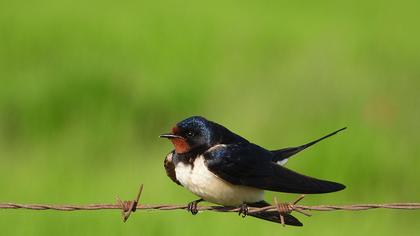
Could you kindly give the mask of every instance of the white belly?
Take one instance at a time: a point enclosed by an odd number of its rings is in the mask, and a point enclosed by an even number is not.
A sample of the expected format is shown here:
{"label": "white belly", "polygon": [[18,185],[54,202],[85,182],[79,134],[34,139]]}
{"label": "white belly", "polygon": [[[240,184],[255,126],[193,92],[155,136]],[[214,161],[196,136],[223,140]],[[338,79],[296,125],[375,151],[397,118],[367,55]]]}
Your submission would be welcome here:
{"label": "white belly", "polygon": [[218,177],[208,170],[204,163],[204,158],[200,156],[195,159],[193,170],[191,165],[180,162],[175,166],[176,177],[181,184],[190,191],[209,202],[227,206],[237,206],[243,203],[251,203],[263,200],[264,191],[262,190],[250,187],[230,184]]}

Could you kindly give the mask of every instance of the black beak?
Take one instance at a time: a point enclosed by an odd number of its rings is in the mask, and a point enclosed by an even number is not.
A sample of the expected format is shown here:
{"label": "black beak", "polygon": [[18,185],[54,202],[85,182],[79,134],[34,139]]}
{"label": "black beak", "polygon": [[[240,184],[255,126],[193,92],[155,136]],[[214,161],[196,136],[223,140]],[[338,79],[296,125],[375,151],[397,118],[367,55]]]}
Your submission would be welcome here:
{"label": "black beak", "polygon": [[174,138],[185,139],[181,136],[169,133],[167,134],[163,134],[158,137],[163,138],[165,138],[172,139]]}

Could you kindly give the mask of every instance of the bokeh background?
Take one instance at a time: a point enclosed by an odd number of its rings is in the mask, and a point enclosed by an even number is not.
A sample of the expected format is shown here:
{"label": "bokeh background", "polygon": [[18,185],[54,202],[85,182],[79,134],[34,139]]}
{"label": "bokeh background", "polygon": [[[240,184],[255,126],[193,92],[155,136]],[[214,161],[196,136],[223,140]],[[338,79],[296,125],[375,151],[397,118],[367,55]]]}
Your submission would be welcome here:
{"label": "bokeh background", "polygon": [[[165,154],[171,150],[170,142],[159,139],[158,135],[169,130],[174,123],[192,115],[201,115],[223,124],[252,141],[270,149],[302,144],[344,126],[350,129],[305,151],[289,162],[288,167],[306,174],[345,183],[348,189],[338,193],[308,196],[303,204],[340,204],[374,202],[401,202],[420,201],[419,177],[420,151],[420,66],[419,1],[356,1],[346,2],[324,1],[95,1],[5,0],[0,2],[0,202],[45,203],[112,203],[117,195],[124,199],[131,199],[136,193],[139,183],[145,183],[145,189],[141,201],[145,203],[187,203],[197,197],[173,183],[166,176],[162,165]],[[20,210],[0,210],[1,235],[274,235],[342,235],[369,234],[373,235],[418,234],[420,212],[408,211],[374,210],[366,212],[317,212],[310,218],[298,215],[306,226],[302,228],[286,227],[248,217],[243,219],[235,214],[205,212],[194,217],[184,211],[136,213],[127,223],[122,224],[119,211],[83,212],[40,212]],[[293,200],[297,195],[268,193],[266,197],[269,202],[275,194],[282,200]]]}

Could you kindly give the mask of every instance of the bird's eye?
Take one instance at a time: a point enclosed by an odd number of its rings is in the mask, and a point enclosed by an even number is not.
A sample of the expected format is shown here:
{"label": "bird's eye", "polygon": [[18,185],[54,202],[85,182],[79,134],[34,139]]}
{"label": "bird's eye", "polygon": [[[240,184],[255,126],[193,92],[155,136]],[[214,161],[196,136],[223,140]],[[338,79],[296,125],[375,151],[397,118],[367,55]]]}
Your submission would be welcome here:
{"label": "bird's eye", "polygon": [[195,133],[191,131],[189,131],[188,133],[187,131],[187,136],[190,137],[194,137],[195,135]]}

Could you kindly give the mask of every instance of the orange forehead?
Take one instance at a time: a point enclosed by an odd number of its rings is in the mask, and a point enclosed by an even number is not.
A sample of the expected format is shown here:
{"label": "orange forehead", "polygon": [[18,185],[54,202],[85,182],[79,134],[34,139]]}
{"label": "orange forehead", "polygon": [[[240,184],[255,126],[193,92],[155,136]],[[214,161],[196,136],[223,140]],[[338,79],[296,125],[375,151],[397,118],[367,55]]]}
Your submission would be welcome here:
{"label": "orange forehead", "polygon": [[179,128],[176,126],[175,125],[172,129],[172,133],[175,134],[177,134],[179,132]]}

